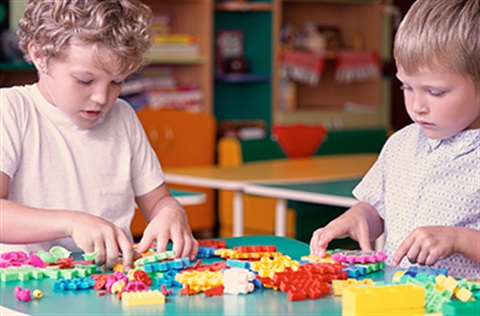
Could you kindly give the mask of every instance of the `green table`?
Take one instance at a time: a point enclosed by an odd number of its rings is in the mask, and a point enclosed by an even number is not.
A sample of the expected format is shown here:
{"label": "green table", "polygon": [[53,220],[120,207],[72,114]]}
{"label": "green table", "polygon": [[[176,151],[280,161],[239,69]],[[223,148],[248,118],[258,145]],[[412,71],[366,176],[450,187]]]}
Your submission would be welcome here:
{"label": "green table", "polygon": [[170,191],[174,198],[175,198],[183,205],[192,205],[201,204],[205,202],[206,200],[206,196],[204,193],[198,192],[189,191],[173,189],[170,189]]}
{"label": "green table", "polygon": [[[315,300],[308,299],[304,301],[290,302],[284,293],[270,289],[256,290],[252,293],[245,295],[232,295],[226,294],[222,296],[207,297],[202,293],[192,296],[183,296],[176,293],[172,296],[168,296],[165,305],[150,307],[131,307],[125,310],[115,295],[98,296],[95,290],[65,291],[53,290],[52,280],[48,279],[39,280],[0,282],[0,305],[19,312],[31,315],[121,315],[134,314],[179,315],[317,315],[341,315],[342,305],[342,298],[331,295]],[[301,256],[309,254],[309,249],[307,244],[286,237],[270,236],[245,236],[247,237],[226,238],[228,248],[245,245],[275,245],[278,251],[289,255],[294,259],[299,260]],[[18,301],[12,293],[16,285],[31,289],[40,289],[44,295],[42,299],[27,303]],[[373,273],[367,276],[377,281],[390,281],[395,270],[391,267],[386,267],[385,270]],[[205,259],[201,263],[211,263],[219,260],[215,259]],[[0,315],[9,315],[4,311],[0,310]]]}

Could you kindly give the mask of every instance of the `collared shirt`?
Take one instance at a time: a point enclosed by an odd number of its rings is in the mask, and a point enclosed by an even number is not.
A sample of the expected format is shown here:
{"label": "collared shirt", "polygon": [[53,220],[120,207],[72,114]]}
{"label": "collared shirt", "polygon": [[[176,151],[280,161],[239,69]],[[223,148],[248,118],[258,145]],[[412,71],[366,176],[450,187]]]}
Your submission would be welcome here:
{"label": "collared shirt", "polygon": [[[448,139],[442,140],[428,139],[416,124],[411,124],[390,137],[376,162],[353,192],[355,198],[373,205],[384,222],[386,241],[384,251],[388,255],[387,263],[390,263],[396,251],[405,238],[417,227],[426,226],[460,226],[480,230],[480,129],[464,131]],[[457,277],[480,277],[480,264],[460,254],[455,255],[439,261],[433,266],[437,268],[447,268],[450,275]],[[410,264],[405,257],[399,266],[406,267]]]}

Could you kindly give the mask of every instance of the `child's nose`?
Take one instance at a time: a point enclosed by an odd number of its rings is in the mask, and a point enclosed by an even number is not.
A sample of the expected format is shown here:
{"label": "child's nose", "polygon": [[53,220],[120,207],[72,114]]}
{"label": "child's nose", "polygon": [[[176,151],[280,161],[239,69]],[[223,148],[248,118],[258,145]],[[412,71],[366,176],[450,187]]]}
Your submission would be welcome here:
{"label": "child's nose", "polygon": [[425,102],[421,97],[417,96],[412,96],[411,101],[410,99],[411,105],[411,107],[413,111],[418,113],[423,112],[425,112],[427,107]]}
{"label": "child's nose", "polygon": [[103,105],[107,103],[108,97],[108,88],[102,87],[98,87],[100,88],[95,89],[94,93],[92,94],[91,99],[96,103],[100,105]]}

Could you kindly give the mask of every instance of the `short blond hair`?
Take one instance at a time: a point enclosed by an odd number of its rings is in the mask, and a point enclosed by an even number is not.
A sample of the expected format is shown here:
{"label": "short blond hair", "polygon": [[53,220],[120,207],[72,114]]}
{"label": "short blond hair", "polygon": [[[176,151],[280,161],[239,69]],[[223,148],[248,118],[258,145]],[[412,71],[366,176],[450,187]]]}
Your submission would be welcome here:
{"label": "short blond hair", "polygon": [[478,88],[480,84],[480,0],[417,0],[412,6],[402,21],[395,38],[394,49],[394,56],[396,63],[408,72],[413,73],[423,68],[447,70],[456,74],[469,77]]}
{"label": "short blond hair", "polygon": [[145,61],[145,55],[151,46],[152,39],[151,30],[152,13],[150,8],[138,0],[30,0],[19,23],[17,32],[20,49],[24,52],[26,61],[31,62],[28,52],[28,44],[32,42],[34,46],[48,61],[62,56],[62,52],[67,49],[72,42],[94,46],[101,49],[105,48],[111,52],[118,58],[119,66],[118,72],[122,74],[128,74],[138,69]]}

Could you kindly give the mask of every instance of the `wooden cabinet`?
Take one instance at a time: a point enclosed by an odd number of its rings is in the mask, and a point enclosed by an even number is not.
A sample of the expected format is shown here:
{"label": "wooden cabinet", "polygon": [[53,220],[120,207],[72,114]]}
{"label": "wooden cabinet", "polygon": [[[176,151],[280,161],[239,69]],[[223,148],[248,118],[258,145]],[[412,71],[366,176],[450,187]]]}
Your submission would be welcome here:
{"label": "wooden cabinet", "polygon": [[204,111],[208,113],[213,113],[213,67],[212,63],[213,57],[213,12],[214,0],[141,0],[145,3],[150,6],[154,14],[166,16],[170,17],[171,33],[185,33],[194,35],[198,39],[199,49],[199,56],[191,58],[159,58],[151,57],[151,63],[158,65],[165,65],[174,66],[176,77],[180,85],[199,85],[203,93],[204,99]]}
{"label": "wooden cabinet", "polygon": [[340,129],[349,128],[386,127],[388,106],[380,68],[377,76],[372,79],[348,83],[339,82],[336,78],[339,62],[339,51],[361,52],[372,52],[380,57],[377,65],[381,65],[382,55],[389,54],[384,46],[387,41],[384,32],[387,27],[383,17],[382,1],[376,0],[282,0],[277,2],[276,10],[278,17],[275,28],[275,45],[276,57],[288,50],[280,38],[286,36],[284,26],[288,24],[293,30],[300,30],[307,22],[339,31],[344,47],[340,50],[327,49],[323,54],[323,69],[318,84],[312,85],[301,83],[296,83],[290,87],[293,92],[289,97],[293,99],[289,109],[283,107],[281,95],[285,92],[284,82],[279,74],[282,67],[281,62],[276,61],[276,68],[273,86],[273,123],[290,124],[301,122],[312,124],[323,124],[328,128]]}
{"label": "wooden cabinet", "polygon": [[[170,33],[190,34],[198,40],[199,50],[198,56],[181,57],[171,56],[166,57],[150,56],[151,65],[165,65],[173,68],[176,79],[179,85],[198,85],[203,93],[203,111],[199,113],[192,113],[176,110],[155,110],[148,108],[141,109],[138,114],[146,132],[147,136],[163,167],[180,166],[213,165],[215,160],[216,121],[212,115],[213,111],[213,49],[212,45],[214,0],[141,0],[150,6],[154,14],[158,16],[167,16],[170,21]],[[206,203],[199,205],[185,206],[191,228],[200,237],[211,237],[216,224],[215,205],[215,196],[213,190],[193,187],[171,185],[172,188],[202,192],[206,194]],[[146,224],[138,210],[131,225],[133,236],[140,237]]]}

